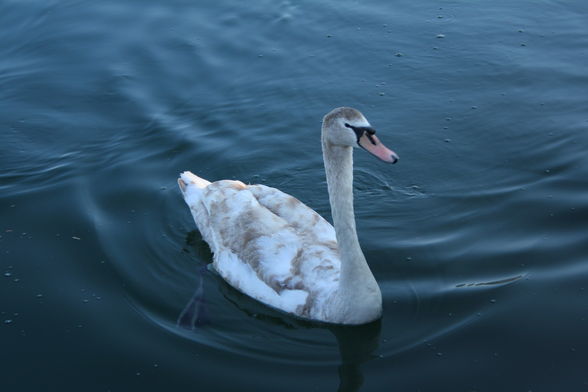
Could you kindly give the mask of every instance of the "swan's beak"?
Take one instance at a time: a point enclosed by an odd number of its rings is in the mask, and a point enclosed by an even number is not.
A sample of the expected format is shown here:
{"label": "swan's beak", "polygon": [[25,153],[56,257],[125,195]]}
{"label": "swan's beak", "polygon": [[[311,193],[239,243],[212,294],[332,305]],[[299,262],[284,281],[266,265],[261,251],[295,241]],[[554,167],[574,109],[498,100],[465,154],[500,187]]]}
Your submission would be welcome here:
{"label": "swan's beak", "polygon": [[390,163],[396,163],[399,159],[398,155],[393,151],[389,149],[379,140],[375,134],[371,134],[365,131],[358,140],[358,144],[363,148],[381,160]]}

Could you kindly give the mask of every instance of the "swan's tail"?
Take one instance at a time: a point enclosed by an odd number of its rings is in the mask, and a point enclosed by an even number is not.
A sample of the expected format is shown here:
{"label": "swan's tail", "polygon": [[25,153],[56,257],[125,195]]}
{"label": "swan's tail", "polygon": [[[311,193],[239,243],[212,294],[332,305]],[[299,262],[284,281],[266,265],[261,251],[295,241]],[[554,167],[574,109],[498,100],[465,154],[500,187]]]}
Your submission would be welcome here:
{"label": "swan's tail", "polygon": [[189,171],[184,171],[186,172],[181,173],[178,179],[178,184],[182,193],[187,204],[190,205],[200,199],[202,194],[203,189],[208,186],[210,182],[204,179],[197,176]]}

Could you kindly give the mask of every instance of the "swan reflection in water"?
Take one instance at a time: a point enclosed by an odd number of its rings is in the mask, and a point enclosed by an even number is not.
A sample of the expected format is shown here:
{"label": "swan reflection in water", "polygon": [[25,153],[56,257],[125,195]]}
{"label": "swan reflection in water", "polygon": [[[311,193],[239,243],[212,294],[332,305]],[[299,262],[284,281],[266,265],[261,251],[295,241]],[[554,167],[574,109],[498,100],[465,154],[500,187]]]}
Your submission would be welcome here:
{"label": "swan reflection in water", "polygon": [[[338,391],[343,392],[358,391],[363,383],[364,377],[361,368],[362,364],[374,358],[374,353],[379,346],[381,325],[380,319],[367,324],[356,326],[334,325],[314,322],[298,319],[265,306],[254,300],[230,286],[221,277],[216,277],[217,284],[225,298],[237,308],[258,322],[267,323],[290,330],[295,329],[307,329],[320,328],[330,331],[336,339],[340,356],[340,363],[338,367],[339,379],[339,386]],[[210,326],[214,327],[214,316],[211,316],[206,301],[204,286],[205,277],[214,277],[214,272],[209,272],[205,265],[198,268],[195,291],[188,303],[180,314],[177,320],[177,326],[182,329],[195,332],[200,328]]]}

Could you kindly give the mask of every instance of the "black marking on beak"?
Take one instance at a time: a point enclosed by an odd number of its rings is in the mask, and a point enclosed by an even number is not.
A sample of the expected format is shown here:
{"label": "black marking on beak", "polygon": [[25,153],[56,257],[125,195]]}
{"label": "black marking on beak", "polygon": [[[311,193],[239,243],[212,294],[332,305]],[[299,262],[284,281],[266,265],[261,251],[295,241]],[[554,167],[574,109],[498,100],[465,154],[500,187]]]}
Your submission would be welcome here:
{"label": "black marking on beak", "polygon": [[358,145],[359,145],[359,141],[361,137],[365,132],[367,137],[373,145],[376,145],[376,142],[372,136],[372,135],[376,134],[376,130],[370,127],[356,127],[351,125],[345,122],[344,126],[351,129],[355,132],[357,140]]}

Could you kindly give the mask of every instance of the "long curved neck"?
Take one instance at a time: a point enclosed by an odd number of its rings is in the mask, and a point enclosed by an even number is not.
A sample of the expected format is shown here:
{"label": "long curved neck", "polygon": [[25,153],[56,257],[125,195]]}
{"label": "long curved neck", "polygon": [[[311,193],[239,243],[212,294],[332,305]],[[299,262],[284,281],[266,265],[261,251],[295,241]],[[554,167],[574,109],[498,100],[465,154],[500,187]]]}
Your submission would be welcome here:
{"label": "long curved neck", "polygon": [[341,271],[339,287],[339,294],[353,311],[355,307],[361,307],[368,298],[379,297],[381,307],[381,295],[376,281],[371,272],[360,247],[356,229],[353,204],[353,151],[351,147],[343,147],[330,144],[323,137],[322,145],[331,209],[341,260]]}
{"label": "long curved neck", "polygon": [[342,260],[341,273],[341,285],[348,281],[353,270],[360,268],[366,262],[360,247],[356,229],[353,201],[353,152],[351,147],[334,146],[323,142],[323,152],[332,216]]}

